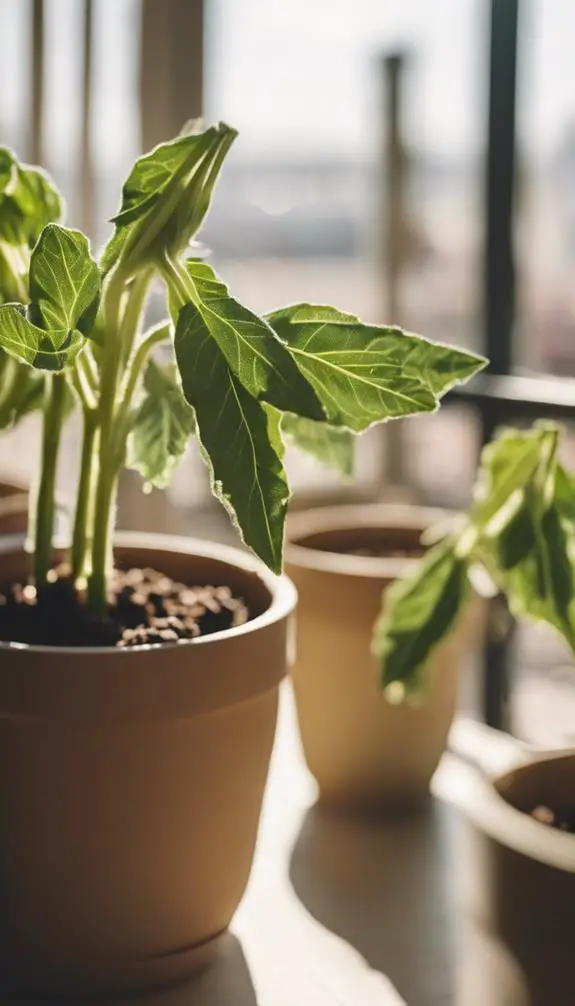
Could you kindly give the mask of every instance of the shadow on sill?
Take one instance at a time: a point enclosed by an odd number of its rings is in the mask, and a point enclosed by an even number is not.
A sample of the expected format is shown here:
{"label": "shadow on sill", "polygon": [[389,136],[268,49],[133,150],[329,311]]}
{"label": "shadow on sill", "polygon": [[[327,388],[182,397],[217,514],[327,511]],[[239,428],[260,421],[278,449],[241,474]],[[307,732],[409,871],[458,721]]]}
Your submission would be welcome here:
{"label": "shadow on sill", "polygon": [[467,834],[455,811],[434,800],[427,807],[409,815],[367,820],[348,818],[314,807],[305,816],[291,859],[290,877],[297,895],[315,919],[352,945],[367,961],[371,967],[386,974],[409,1006],[526,1006],[558,1006],[552,996],[547,1002],[530,999],[522,972],[506,946],[475,923],[468,901],[466,872],[473,866],[461,844]]}

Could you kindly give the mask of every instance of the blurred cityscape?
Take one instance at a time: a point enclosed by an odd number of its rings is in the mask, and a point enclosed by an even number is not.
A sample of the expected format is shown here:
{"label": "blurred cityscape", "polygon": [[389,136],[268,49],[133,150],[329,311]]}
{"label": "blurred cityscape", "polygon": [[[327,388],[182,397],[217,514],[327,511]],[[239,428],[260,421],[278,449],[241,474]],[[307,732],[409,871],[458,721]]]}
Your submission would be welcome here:
{"label": "blurred cityscape", "polygon": [[[482,202],[482,159],[430,159],[415,154],[408,164],[407,215],[404,274],[401,281],[399,318],[387,319],[383,280],[385,269],[383,192],[386,166],[355,159],[309,158],[299,161],[260,157],[254,160],[231,157],[222,175],[201,240],[237,295],[257,310],[266,310],[292,299],[336,302],[372,321],[393,320],[406,328],[480,349]],[[518,187],[519,317],[516,338],[516,367],[567,376],[575,376],[575,125],[566,129],[562,142],[547,162],[533,166],[521,161]],[[100,245],[108,234],[103,221],[115,211],[120,179],[106,175],[99,186],[100,226],[95,238]],[[64,177],[62,172],[56,174],[64,191],[74,193],[74,176]]]}

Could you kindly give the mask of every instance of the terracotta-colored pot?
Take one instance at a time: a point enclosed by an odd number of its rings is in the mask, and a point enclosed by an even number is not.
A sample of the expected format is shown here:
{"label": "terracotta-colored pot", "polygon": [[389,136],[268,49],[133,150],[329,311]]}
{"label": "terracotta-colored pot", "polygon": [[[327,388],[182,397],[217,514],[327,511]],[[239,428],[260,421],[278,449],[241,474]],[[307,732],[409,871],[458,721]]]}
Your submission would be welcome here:
{"label": "terracotta-colored pot", "polygon": [[488,930],[504,940],[525,975],[531,1006],[571,1006],[575,1001],[575,974],[573,966],[573,947],[575,943],[575,836],[535,820],[530,813],[537,805],[556,809],[571,807],[575,804],[575,750],[536,752],[514,738],[472,721],[457,720],[450,737],[450,748],[460,759],[448,760],[438,777],[438,795],[456,805],[473,824],[466,846],[469,858],[467,878],[474,891],[471,900]]}
{"label": "terracotta-colored pot", "polygon": [[[299,594],[297,657],[292,673],[301,735],[307,763],[319,785],[321,801],[342,807],[383,809],[412,804],[425,796],[445,745],[455,707],[461,661],[470,644],[470,613],[464,616],[449,639],[437,651],[430,670],[427,689],[419,704],[391,705],[379,690],[377,661],[371,652],[372,628],[380,610],[383,589],[418,560],[393,553],[416,552],[422,531],[446,516],[441,512],[410,506],[369,506],[325,508],[291,516],[286,568]],[[390,557],[359,556],[349,551],[366,547],[389,552]],[[477,636],[483,630],[476,621]]]}
{"label": "terracotta-colored pot", "polygon": [[[147,987],[181,979],[210,960],[239,903],[248,880],[275,729],[279,683],[287,670],[290,617],[297,596],[288,578],[271,576],[258,562],[240,551],[198,541],[140,534],[119,534],[115,558],[123,565],[152,566],[185,583],[226,584],[245,599],[255,617],[244,626],[185,643],[129,649],[67,649],[0,645],[0,977],[20,987],[60,992],[106,992]],[[0,583],[25,574],[24,554],[9,552],[8,538],[0,546]]]}
{"label": "terracotta-colored pot", "polygon": [[0,481],[0,535],[17,534],[25,533],[27,527],[28,513],[28,490],[22,485]]}

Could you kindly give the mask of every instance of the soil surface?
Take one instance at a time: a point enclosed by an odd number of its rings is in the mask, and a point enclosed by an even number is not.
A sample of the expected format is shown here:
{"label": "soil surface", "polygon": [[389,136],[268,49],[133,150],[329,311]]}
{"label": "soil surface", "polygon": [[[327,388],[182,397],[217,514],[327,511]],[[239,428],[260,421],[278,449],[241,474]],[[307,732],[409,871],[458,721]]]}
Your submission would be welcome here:
{"label": "soil surface", "polygon": [[381,546],[380,548],[372,547],[361,547],[345,550],[345,554],[363,557],[403,559],[420,559],[424,554],[424,550],[420,545],[409,549],[404,548],[392,549]]}
{"label": "soil surface", "polygon": [[569,833],[575,834],[575,806],[568,807],[554,810],[544,805],[539,805],[532,811],[532,815],[536,820],[549,826]]}
{"label": "soil surface", "polygon": [[231,590],[224,586],[188,586],[177,582],[153,569],[115,570],[111,577],[108,612],[105,618],[96,619],[86,611],[83,594],[74,587],[68,567],[62,566],[50,572],[51,581],[39,590],[32,584],[15,584],[0,593],[0,640],[47,646],[92,646],[129,647],[145,644],[171,643],[229,629],[248,621],[249,613],[243,600],[233,596]]}

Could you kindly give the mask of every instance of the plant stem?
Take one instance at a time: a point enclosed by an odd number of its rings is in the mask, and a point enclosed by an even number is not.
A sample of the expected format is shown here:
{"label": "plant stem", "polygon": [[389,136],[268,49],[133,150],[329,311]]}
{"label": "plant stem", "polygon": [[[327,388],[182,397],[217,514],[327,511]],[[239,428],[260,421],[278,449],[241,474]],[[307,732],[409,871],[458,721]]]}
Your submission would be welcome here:
{"label": "plant stem", "polygon": [[71,377],[71,381],[77,393],[84,411],[94,410],[96,406],[96,400],[92,389],[86,379],[84,370],[79,367],[77,359],[72,366],[70,371]]}
{"label": "plant stem", "polygon": [[170,324],[163,324],[156,327],[146,334],[135,353],[130,365],[128,375],[123,389],[122,398],[117,416],[119,434],[121,438],[124,421],[128,413],[138,381],[142,374],[145,365],[154,347],[169,338],[170,332]]}
{"label": "plant stem", "polygon": [[115,460],[113,450],[113,428],[119,364],[121,354],[120,331],[121,310],[124,284],[122,275],[117,271],[111,275],[105,295],[104,315],[106,336],[102,352],[100,396],[98,419],[100,428],[99,467],[95,491],[94,514],[94,530],[91,567],[88,582],[87,604],[94,615],[105,615],[107,603],[106,592],[106,577],[108,568],[110,547],[109,539],[112,503],[116,481]]}
{"label": "plant stem", "polygon": [[116,470],[109,472],[109,463],[104,471],[100,468],[96,497],[94,521],[94,533],[92,545],[92,566],[88,581],[88,591],[87,600],[88,606],[93,614],[100,616],[105,614],[107,606],[107,595],[106,586],[111,557],[111,541],[112,515],[114,508],[117,486],[118,474]]}
{"label": "plant stem", "polygon": [[102,353],[100,404],[98,419],[100,430],[99,465],[95,491],[94,514],[94,529],[87,598],[88,607],[96,616],[105,614],[107,603],[106,581],[112,553],[111,539],[112,523],[119,472],[124,462],[125,444],[122,439],[122,430],[117,428],[118,413],[123,407],[123,402],[117,403],[119,381],[122,368],[130,354],[143,310],[148,287],[152,274],[150,270],[137,277],[129,287],[127,303],[122,304],[126,287],[125,276],[118,268],[110,278],[104,301],[105,340]]}
{"label": "plant stem", "polygon": [[82,373],[88,386],[95,395],[98,389],[98,382],[91,356],[89,354],[86,348],[83,351],[76,360],[78,368]]}
{"label": "plant stem", "polygon": [[197,291],[194,283],[183,265],[166,255],[158,264],[158,268],[168,288],[168,292],[174,297],[178,305],[178,310],[190,301],[197,302]]}
{"label": "plant stem", "polygon": [[41,585],[46,582],[52,559],[52,539],[55,509],[56,471],[66,397],[66,380],[64,376],[52,374],[46,377],[46,405],[44,413],[41,470],[40,481],[36,505],[35,536],[35,570],[36,584]]}
{"label": "plant stem", "polygon": [[120,334],[121,351],[120,356],[120,364],[125,365],[129,358],[138,329],[144,306],[152,273],[151,269],[147,269],[134,279],[131,286],[126,307],[121,325]]}
{"label": "plant stem", "polygon": [[5,355],[3,364],[0,391],[0,429],[2,429],[9,423],[13,405],[14,392],[17,385],[18,379],[19,366],[15,359],[10,356]]}
{"label": "plant stem", "polygon": [[92,410],[84,409],[84,427],[81,460],[81,468],[78,488],[72,544],[72,574],[75,581],[85,575],[86,569],[89,517],[92,482],[95,462],[94,449],[95,439],[98,428],[96,413]]}

